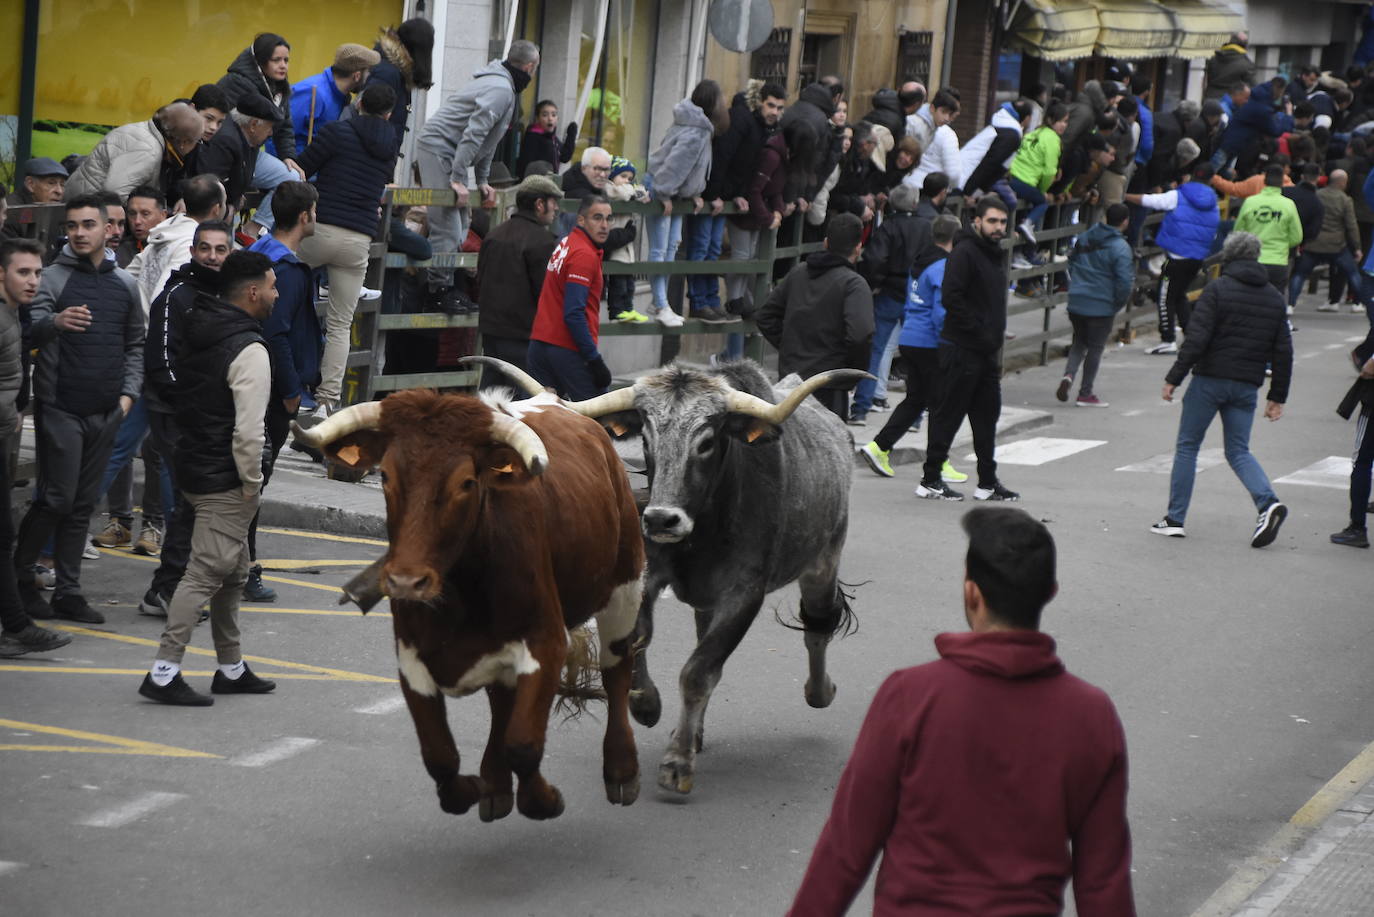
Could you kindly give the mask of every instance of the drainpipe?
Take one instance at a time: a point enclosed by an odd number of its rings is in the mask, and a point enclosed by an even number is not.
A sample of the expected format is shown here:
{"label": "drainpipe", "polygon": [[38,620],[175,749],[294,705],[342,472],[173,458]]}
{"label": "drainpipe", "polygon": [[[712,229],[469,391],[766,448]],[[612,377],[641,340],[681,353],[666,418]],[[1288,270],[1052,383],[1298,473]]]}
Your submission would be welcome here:
{"label": "drainpipe", "polygon": [[24,18],[21,57],[19,104],[14,185],[19,186],[25,177],[22,173],[25,163],[32,155],[32,131],[35,108],[36,80],[36,63],[40,6],[39,0],[26,0],[24,7]]}
{"label": "drainpipe", "polygon": [[943,87],[949,85],[954,47],[955,29],[958,7],[958,0],[947,0],[947,7],[939,86]]}

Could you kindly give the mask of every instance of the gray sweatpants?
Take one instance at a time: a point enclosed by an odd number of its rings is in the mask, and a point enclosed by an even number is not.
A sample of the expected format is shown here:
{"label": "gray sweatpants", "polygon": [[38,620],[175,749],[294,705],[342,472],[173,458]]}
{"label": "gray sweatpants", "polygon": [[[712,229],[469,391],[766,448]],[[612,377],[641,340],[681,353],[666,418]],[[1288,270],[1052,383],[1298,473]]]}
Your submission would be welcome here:
{"label": "gray sweatpants", "polygon": [[[468,231],[469,215],[467,208],[431,206],[427,208],[429,225],[429,241],[435,253],[455,253],[459,251]],[[416,161],[420,172],[421,182],[425,188],[438,189],[448,189],[451,181],[452,160],[423,148],[417,148]],[[432,291],[454,286],[454,268],[431,267],[426,269],[427,287]],[[476,195],[476,189],[469,186],[469,191]]]}

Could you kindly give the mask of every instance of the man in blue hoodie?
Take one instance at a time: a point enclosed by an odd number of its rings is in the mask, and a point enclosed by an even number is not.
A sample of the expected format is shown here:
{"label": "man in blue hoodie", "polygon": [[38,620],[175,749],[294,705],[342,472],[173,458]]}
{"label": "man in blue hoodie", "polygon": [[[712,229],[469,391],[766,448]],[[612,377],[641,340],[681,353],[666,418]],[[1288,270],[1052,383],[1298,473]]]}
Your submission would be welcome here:
{"label": "man in blue hoodie", "polygon": [[1248,175],[1254,171],[1253,166],[1257,159],[1261,139],[1267,136],[1276,139],[1293,128],[1291,99],[1280,104],[1274,101],[1283,91],[1284,81],[1280,76],[1271,81],[1254,86],[1248,100],[1235,112],[1222,136],[1220,147],[1212,162],[1217,165],[1236,159],[1237,172]]}
{"label": "man in blue hoodie", "polygon": [[1073,331],[1066,370],[1056,392],[1058,401],[1066,402],[1080,364],[1084,371],[1075,405],[1082,407],[1107,407],[1092,391],[1102,353],[1116,314],[1128,301],[1134,282],[1134,255],[1124,233],[1129,221],[1129,209],[1125,204],[1114,203],[1107,208],[1104,223],[1095,224],[1078,237],[1069,255],[1070,285],[1067,308]]}
{"label": "man in blue hoodie", "polygon": [[1185,330],[1191,306],[1186,294],[1212,248],[1220,220],[1217,196],[1210,185],[1215,169],[1205,162],[1196,168],[1177,189],[1155,194],[1126,194],[1127,203],[1148,209],[1165,211],[1166,215],[1155,237],[1156,244],[1165,250],[1167,259],[1163,267],[1157,297],[1161,343],[1146,350],[1150,354],[1176,354],[1178,350],[1174,326],[1176,319],[1179,329]]}

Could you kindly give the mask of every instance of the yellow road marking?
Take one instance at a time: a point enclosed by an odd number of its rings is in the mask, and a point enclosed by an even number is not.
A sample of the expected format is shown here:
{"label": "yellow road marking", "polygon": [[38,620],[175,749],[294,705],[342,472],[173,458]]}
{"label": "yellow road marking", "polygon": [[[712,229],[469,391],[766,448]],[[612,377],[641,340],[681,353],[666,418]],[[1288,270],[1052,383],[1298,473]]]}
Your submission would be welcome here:
{"label": "yellow road marking", "polygon": [[374,561],[366,559],[346,559],[308,560],[270,559],[260,559],[256,562],[266,570],[296,570],[322,567],[366,566]]}
{"label": "yellow road marking", "polygon": [[[244,655],[242,660],[268,665],[333,676],[340,680],[373,683],[395,684],[396,679],[308,664],[297,663],[268,657]],[[74,625],[48,625],[55,629],[75,634],[113,640],[125,643],[156,648],[160,645],[160,641],[101,631]],[[187,654],[214,657],[215,651],[188,646],[185,650]]]}
{"label": "yellow road marking", "polygon": [[61,751],[119,754],[134,754],[189,758],[219,758],[223,756],[171,746],[115,736],[36,724],[0,718],[0,727],[102,743],[108,748],[88,748],[80,746],[48,746],[24,744],[10,745],[0,743],[0,750]]}
{"label": "yellow road marking", "polygon": [[[340,586],[316,583],[290,578],[264,575],[262,580],[311,589],[334,592],[341,592]],[[154,563],[159,563],[159,558],[142,556],[116,549],[100,548],[99,550],[104,554],[116,557]],[[358,565],[371,562],[362,560]]]}
{"label": "yellow road marking", "polygon": [[1227,882],[1193,913],[1192,917],[1229,917],[1263,884],[1284,861],[1301,847],[1313,830],[1338,810],[1374,778],[1374,742],[1371,742],[1293,814],[1290,819],[1261,846],[1258,852],[1242,863]]}
{"label": "yellow road marking", "polygon": [[[50,666],[35,662],[34,664],[0,664],[0,672],[8,671],[67,674],[122,675],[134,676],[147,674],[148,668],[120,668],[73,666]],[[325,681],[334,681],[345,680],[332,675],[297,673],[277,673],[263,671],[255,674],[270,678],[279,679]],[[182,670],[183,675],[193,677],[213,677],[213,671],[196,671]]]}
{"label": "yellow road marking", "polygon": [[358,609],[346,610],[328,610],[289,608],[281,608],[269,606],[251,606],[245,605],[240,607],[240,612],[247,612],[267,614],[311,615],[322,616],[338,616],[360,618],[392,618],[391,613],[373,611],[364,616]]}
{"label": "yellow road marking", "polygon": [[389,543],[385,540],[353,536],[347,536],[282,528],[260,526],[257,531],[261,532],[345,543],[363,544],[386,547]]}

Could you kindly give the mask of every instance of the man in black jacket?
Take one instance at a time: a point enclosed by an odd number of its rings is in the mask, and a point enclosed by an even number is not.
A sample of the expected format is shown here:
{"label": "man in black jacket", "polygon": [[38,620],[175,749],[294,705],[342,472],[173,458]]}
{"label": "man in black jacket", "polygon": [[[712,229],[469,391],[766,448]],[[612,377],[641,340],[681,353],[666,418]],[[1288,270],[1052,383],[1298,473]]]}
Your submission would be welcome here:
{"label": "man in black jacket", "polygon": [[[835,99],[842,94],[842,87],[832,86],[817,81],[803,88],[796,103],[786,109],[779,122],[780,129],[795,119],[801,118],[811,124],[819,141],[815,157],[811,185],[806,188],[786,188],[783,197],[788,200],[803,198],[808,201],[812,200],[821,184],[825,182],[839,159],[840,144],[834,142],[835,134],[830,120],[835,110]],[[855,145],[858,141],[858,127],[856,123]]]}
{"label": "man in black jacket", "polygon": [[1317,183],[1322,172],[1319,165],[1309,162],[1302,166],[1299,183],[1283,189],[1282,194],[1294,202],[1303,230],[1302,245],[1308,245],[1315,241],[1320,234],[1324,217],[1324,206],[1317,194]]}
{"label": "man in black jacket", "polygon": [[902,85],[901,90],[879,89],[872,98],[872,109],[864,116],[862,120],[887,127],[896,141],[900,141],[906,132],[906,119],[917,112],[926,99],[926,88],[918,81],[908,81]]}
{"label": "man in black jacket", "polygon": [[[824,251],[809,255],[803,264],[796,265],[770,294],[757,316],[757,328],[779,352],[779,376],[797,373],[804,379],[821,372],[842,368],[866,369],[874,330],[872,295],[867,284],[854,268],[861,252],[862,222],[853,214],[836,214],[828,223]],[[847,417],[847,391],[842,388],[822,388],[814,396],[843,420]]]}
{"label": "man in black jacket", "polygon": [[[89,605],[80,590],[81,563],[91,514],[120,424],[142,389],[144,332],[142,301],[134,278],[105,257],[107,213],[94,197],[79,197],[65,204],[67,242],[53,265],[46,269],[30,310],[30,340],[39,350],[33,373],[38,466],[38,493],[21,523],[14,560],[21,595],[32,618],[57,616],[84,623],[104,623],[104,616]],[[38,593],[32,567],[49,538],[54,538],[57,582],[51,609]]]}
{"label": "man in black jacket", "polygon": [[242,206],[243,196],[251,187],[258,156],[262,146],[271,136],[281,117],[280,111],[270,102],[261,96],[250,94],[242,97],[237,106],[209,142],[201,144],[196,154],[196,165],[200,172],[217,175],[225,186],[227,203],[235,211]]}
{"label": "man in black jacket", "polygon": [[1371,490],[1371,472],[1374,467],[1374,393],[1374,327],[1366,338],[1350,355],[1359,376],[1337,413],[1348,419],[1357,404],[1361,410],[1356,425],[1354,455],[1350,488],[1350,523],[1345,529],[1330,536],[1331,543],[1362,548],[1369,548],[1366,524]]}
{"label": "man in black jacket", "polygon": [[220,296],[199,295],[185,324],[177,368],[177,422],[180,430],[176,458],[178,482],[195,511],[190,563],[172,599],[156,659],[138,691],[143,696],[166,705],[209,706],[214,700],[192,689],[180,675],[181,662],[199,616],[200,607],[209,602],[211,628],[218,665],[211,688],[215,694],[268,693],[276,685],[253,674],[242,660],[237,616],[249,565],[247,532],[257,510],[264,474],[265,416],[271,392],[271,367],[261,322],[269,316],[277,295],[271,259],[259,252],[241,251],[229,255],[220,271]]}
{"label": "man in black jacket", "polygon": [[208,221],[198,225],[193,236],[190,262],[173,272],[162,292],[154,299],[149,308],[149,326],[144,355],[146,377],[143,396],[147,402],[150,436],[157,439],[176,499],[174,511],[166,517],[167,526],[157,568],[139,607],[140,613],[165,618],[169,601],[185,570],[190,553],[193,510],[177,483],[175,455],[178,436],[175,414],[176,365],[181,345],[182,329],[197,297],[216,293],[220,268],[233,249],[233,232],[229,224],[219,221]]}
{"label": "man in black jacket", "polygon": [[[551,231],[563,193],[557,182],[549,176],[529,176],[516,189],[514,215],[489,233],[483,242],[477,277],[481,306],[478,325],[483,353],[526,369],[531,330],[550,258],[558,242]],[[483,373],[483,389],[508,384],[496,373]]]}
{"label": "man in black jacket", "polygon": [[1220,413],[1223,425],[1227,462],[1250,494],[1259,515],[1250,545],[1261,548],[1273,542],[1288,510],[1275,496],[1267,476],[1248,448],[1259,388],[1266,378],[1266,367],[1273,368],[1264,416],[1273,422],[1281,418],[1292,375],[1292,348],[1283,295],[1268,282],[1268,274],[1259,262],[1260,240],[1249,232],[1231,232],[1222,248],[1223,274],[1205,288],[1192,312],[1184,345],[1166,377],[1162,398],[1172,402],[1176,388],[1191,371],[1194,377],[1184,397],[1171,479],[1168,512],[1150,530],[1165,536],[1181,537],[1192,493],[1198,451],[1213,418]]}
{"label": "man in black jacket", "polygon": [[914,493],[921,498],[959,501],[964,497],[942,480],[942,472],[954,437],[966,416],[970,424],[977,461],[978,485],[973,495],[976,500],[1015,501],[1020,495],[1005,488],[996,478],[995,431],[1001,408],[999,352],[1003,344],[1007,318],[1007,278],[1002,241],[1005,237],[1009,218],[1005,202],[991,195],[979,199],[971,229],[962,233],[947,261],[942,288],[942,298],[946,313],[939,344],[939,401],[931,413],[923,478]]}

